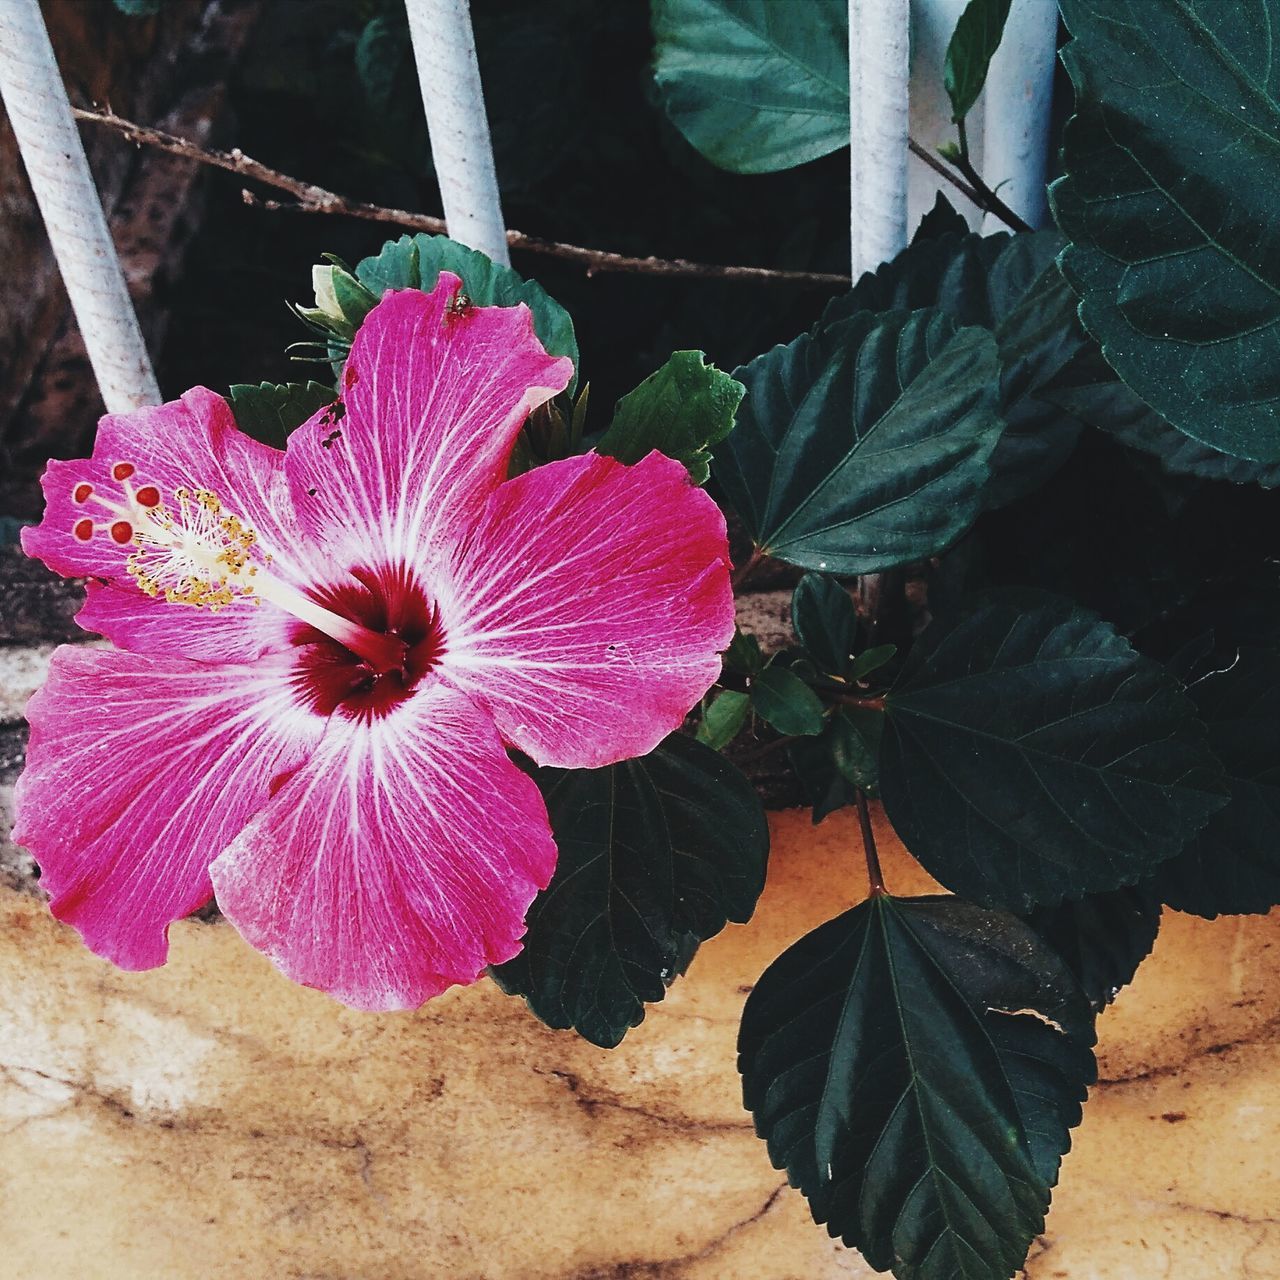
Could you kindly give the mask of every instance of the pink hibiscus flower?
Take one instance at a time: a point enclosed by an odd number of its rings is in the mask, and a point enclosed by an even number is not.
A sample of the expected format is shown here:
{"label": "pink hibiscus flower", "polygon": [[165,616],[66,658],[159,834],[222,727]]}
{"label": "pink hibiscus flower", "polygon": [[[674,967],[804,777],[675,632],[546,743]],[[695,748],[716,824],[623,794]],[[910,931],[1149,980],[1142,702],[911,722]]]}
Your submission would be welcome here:
{"label": "pink hibiscus flower", "polygon": [[59,648],[45,686],[30,702],[28,767],[18,785],[15,839],[35,852],[55,915],[75,926],[93,950],[130,970],[164,963],[168,925],[210,900],[289,976],[363,1009],[408,1008],[518,952],[528,905],[551,876],[557,854],[539,789],[506,755],[511,746],[544,766],[597,767],[652,750],[714,681],[734,624],[724,518],[678,463],[655,452],[633,467],[590,453],[506,479],[511,448],[527,414],[567,386],[572,362],[548,356],[533,333],[529,310],[467,307],[457,277],[443,273],[433,293],[391,293],[369,314],[349,354],[341,404],[303,424],[280,452],[242,435],[223,399],[202,388],[160,407],[102,419],[92,459],[48,465],[43,523],[24,532],[23,548],[60,573],[90,578],[80,623],[114,641],[115,649]]}

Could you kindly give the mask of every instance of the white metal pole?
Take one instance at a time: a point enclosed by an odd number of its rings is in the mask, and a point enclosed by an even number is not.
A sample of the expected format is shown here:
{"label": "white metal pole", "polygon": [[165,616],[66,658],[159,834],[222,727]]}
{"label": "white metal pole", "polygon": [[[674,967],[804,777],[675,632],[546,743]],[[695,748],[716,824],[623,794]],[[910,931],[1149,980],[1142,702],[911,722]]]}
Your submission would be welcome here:
{"label": "white metal pole", "polygon": [[467,0],[406,0],[411,37],[446,222],[451,238],[480,251],[505,266],[510,261],[493,160],[493,156]]}
{"label": "white metal pole", "polygon": [[[1033,227],[1047,226],[1046,171],[1055,65],[1058,10],[1056,0],[1013,0],[1000,46],[992,60],[984,92],[987,105],[983,131],[982,173],[990,186],[1000,185],[1000,197]],[[1006,228],[994,215],[988,214],[983,229],[989,232]]]}
{"label": "white metal pole", "polygon": [[[944,86],[943,71],[946,49],[968,0],[911,0],[911,23],[910,135],[928,152],[935,155],[940,146],[956,141],[956,128],[951,119],[951,105]],[[959,193],[954,186],[913,155],[908,166],[908,230],[912,233],[922,218],[934,205],[940,191],[976,232],[981,228],[983,212]],[[980,96],[967,117],[970,156],[979,172],[985,172],[983,150],[985,94]]]}
{"label": "white metal pole", "polygon": [[124,412],[161,401],[157,384],[37,0],[0,0],[0,91],[104,401],[109,412]]}
{"label": "white metal pole", "polygon": [[854,279],[896,254],[906,245],[907,227],[908,91],[909,61],[909,0],[849,0],[851,187],[851,254]]}

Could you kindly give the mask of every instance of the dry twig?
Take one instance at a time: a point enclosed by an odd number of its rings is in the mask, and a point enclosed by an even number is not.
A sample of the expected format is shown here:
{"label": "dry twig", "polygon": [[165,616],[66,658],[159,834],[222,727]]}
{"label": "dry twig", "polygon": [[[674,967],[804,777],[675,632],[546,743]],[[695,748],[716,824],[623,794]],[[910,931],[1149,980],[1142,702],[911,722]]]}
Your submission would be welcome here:
{"label": "dry twig", "polygon": [[[348,216],[436,234],[445,234],[444,219],[416,212],[347,199],[331,191],[293,177],[257,161],[237,148],[227,151],[204,148],[187,139],[127,120],[108,110],[74,110],[78,119],[112,128],[133,143],[153,147],[194,162],[223,169],[293,196],[293,202],[264,199],[245,190],[245,202],[269,209]],[[849,276],[832,273],[786,271],[758,267],[708,264],[679,259],[635,257],[558,242],[507,230],[507,242],[512,249],[541,254],[581,264],[588,273],[623,273],[722,280],[832,289],[847,289],[851,283]]]}

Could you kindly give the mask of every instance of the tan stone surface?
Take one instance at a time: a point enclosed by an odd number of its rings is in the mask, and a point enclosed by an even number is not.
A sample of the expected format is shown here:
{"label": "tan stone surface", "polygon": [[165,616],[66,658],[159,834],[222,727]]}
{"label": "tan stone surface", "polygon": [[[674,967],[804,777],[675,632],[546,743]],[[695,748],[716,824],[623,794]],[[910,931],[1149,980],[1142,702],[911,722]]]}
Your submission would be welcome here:
{"label": "tan stone surface", "polygon": [[[7,1280],[557,1280],[819,1280],[870,1275],[860,1258],[830,1241],[769,1163],[740,1107],[732,1044],[745,988],[786,944],[863,892],[853,824],[842,814],[814,831],[802,813],[775,814],[774,868],[756,921],[709,943],[663,1005],[612,1054],[543,1028],[490,984],[446,995],[415,1015],[359,1015],[288,983],[223,924],[175,926],[171,965],[147,975],[121,974],[93,957],[33,899],[0,892],[0,1275]],[[1280,1115],[1275,1106],[1280,1078],[1280,917],[1209,923],[1169,915],[1154,957],[1101,1023],[1101,1073],[1048,1223],[1025,1274],[1032,1280],[1280,1279]],[[896,892],[923,891],[928,882],[881,830],[888,878]]]}

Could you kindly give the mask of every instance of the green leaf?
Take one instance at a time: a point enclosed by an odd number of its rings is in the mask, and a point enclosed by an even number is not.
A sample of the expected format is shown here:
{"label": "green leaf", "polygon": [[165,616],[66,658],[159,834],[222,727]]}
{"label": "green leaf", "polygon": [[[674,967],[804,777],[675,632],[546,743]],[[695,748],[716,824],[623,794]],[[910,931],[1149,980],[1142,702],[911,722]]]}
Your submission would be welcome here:
{"label": "green leaf", "polygon": [[397,92],[401,88],[411,53],[410,40],[403,14],[382,13],[371,18],[360,33],[354,52],[355,71],[367,100],[378,115],[385,116],[393,105]]}
{"label": "green leaf", "polygon": [[757,714],[784,735],[815,735],[822,732],[824,726],[823,703],[809,686],[793,671],[785,667],[774,664],[761,671],[750,683],[751,704]]}
{"label": "green leaf", "polygon": [[579,353],[571,317],[536,281],[523,279],[515,270],[493,262],[485,255],[445,237],[420,233],[387,242],[378,255],[365,258],[357,265],[355,274],[359,282],[379,297],[388,289],[412,288],[432,291],[442,269],[461,277],[466,295],[477,306],[514,306],[523,303],[530,309],[536,334],[550,355],[571,357],[577,369]]}
{"label": "green leaf", "polygon": [[613,1048],[644,1016],[646,1002],[660,1001],[670,980],[684,968],[698,942],[716,935],[728,921],[748,921],[764,884],[769,830],[752,784],[721,755],[683,735],[674,734],[648,756],[596,770],[539,770],[534,774],[546,800],[560,855],[553,879],[531,906],[521,955],[492,971],[503,991],[523,996],[540,1019],[553,1028],[573,1028],[593,1044]]}
{"label": "green leaf", "polygon": [[847,574],[876,572],[933,555],[954,542],[973,522],[988,473],[987,460],[1003,429],[996,407],[998,368],[995,340],[981,328],[960,329],[939,311],[859,315],[771,350],[734,373],[748,388],[736,428],[715,453],[717,480],[757,546],[777,558],[808,568]]}
{"label": "green leaf", "polygon": [[809,933],[769,967],[746,1001],[738,1044],[744,1096],[772,1160],[807,1197],[814,1219],[861,1252],[871,1268],[909,1280],[1006,1280],[1022,1263],[1044,1216],[1088,1086],[1095,1078],[1093,1019],[1086,1000],[1059,957],[1018,918],[949,898],[896,899],[880,895]]}
{"label": "green leaf", "polygon": [[846,589],[832,578],[818,573],[809,573],[802,578],[793,592],[791,607],[793,627],[800,642],[823,673],[843,678],[849,669],[857,626],[856,608]]}
{"label": "green leaf", "polygon": [[793,770],[813,811],[815,825],[831,813],[854,802],[859,789],[870,795],[877,795],[879,746],[885,717],[882,712],[860,707],[837,707],[832,712],[822,733],[816,737],[802,737],[789,744],[787,749]]}
{"label": "green leaf", "polygon": [[143,18],[153,16],[160,12],[161,0],[114,0],[116,9],[127,16],[135,18]]}
{"label": "green leaf", "polygon": [[1026,916],[1027,923],[1062,957],[1096,1010],[1100,1011],[1132,980],[1140,963],[1150,954],[1160,927],[1161,905],[1149,881],[1105,893],[1093,894],[1052,907],[1039,907]]}
{"label": "green leaf", "polygon": [[317,412],[336,401],[335,388],[312,381],[305,383],[274,384],[266,382],[259,384],[232,384],[228,397],[238,428],[253,438],[277,448],[283,448],[288,435]]}
{"label": "green leaf", "polygon": [[938,306],[959,326],[978,325],[993,331],[1000,353],[1000,412],[1007,426],[991,459],[992,479],[984,495],[985,506],[1001,506],[1039,487],[1068,458],[1080,434],[1080,423],[1041,391],[1088,342],[1075,316],[1076,299],[1054,262],[1063,242],[1055,231],[981,236],[965,232],[915,240],[899,256],[860,279],[850,293],[835,298],[827,305],[821,324],[826,327],[862,312]]}
{"label": "green leaf", "polygon": [[889,663],[896,656],[897,648],[895,644],[885,644],[865,651],[855,659],[848,673],[848,680],[853,681],[862,680]]}
{"label": "green leaf", "polygon": [[735,738],[746,722],[750,711],[750,696],[735,690],[721,690],[707,707],[696,733],[697,740],[715,750],[720,751]]}
{"label": "green leaf", "polygon": [[1280,487],[1280,462],[1266,463],[1230,456],[1187,436],[1159,416],[1115,375],[1092,343],[1057,374],[1040,394],[1085,424],[1107,432],[1123,444],[1156,457],[1165,470],[1175,475],[1191,475],[1206,479],[1257,484],[1265,488]]}
{"label": "green leaf", "polygon": [[1244,650],[1230,667],[1202,678],[1187,690],[1208,727],[1209,742],[1225,767],[1230,800],[1193,839],[1183,853],[1160,868],[1154,885],[1166,903],[1174,908],[1210,918],[1219,914],[1262,913],[1280,903],[1280,655],[1266,650]]}
{"label": "green leaf", "polygon": [[944,86],[952,104],[953,122],[960,122],[966,117],[976,101],[985,83],[991,59],[998,49],[1012,0],[969,0],[957,23],[947,49],[944,62]]}
{"label": "green leaf", "polygon": [[724,655],[723,663],[726,670],[752,678],[764,668],[765,661],[759,640],[755,635],[736,629],[734,635]]}
{"label": "green leaf", "polygon": [[922,218],[912,237],[912,244],[953,235],[963,236],[969,233],[969,226],[963,216],[959,214],[941,190],[936,195],[934,205]]}
{"label": "green leaf", "polygon": [[596,451],[633,465],[655,449],[686,464],[695,485],[705,484],[710,474],[710,447],[725,438],[733,428],[735,415],[746,390],[730,376],[705,363],[704,353],[696,351],[676,351],[663,366],[617,403],[612,423],[596,444]]}
{"label": "green leaf", "polygon": [[1072,38],[1061,53],[1076,89],[1078,107],[1064,134],[1063,176],[1050,188],[1055,217],[1070,241],[1061,267],[1081,299],[1080,318],[1102,345],[1107,361],[1139,396],[1177,429],[1220,452],[1267,463],[1280,462],[1280,243],[1275,235],[1275,193],[1280,186],[1280,62],[1270,56],[1278,18],[1274,0],[1165,0],[1062,0],[1061,11]]}
{"label": "green leaf", "polygon": [[765,173],[791,168],[849,145],[848,0],[807,0],[803,3],[777,3],[773,0],[652,0],[651,13],[655,40],[654,73],[664,107],[674,124],[691,144],[716,166],[738,173]]}
{"label": "green leaf", "polygon": [[973,599],[953,617],[935,620],[917,643],[885,705],[889,718],[881,759],[881,792],[887,814],[907,847],[941,883],[965,896],[1018,911],[1136,882],[1179,851],[1224,803],[1219,772],[1192,703],[1160,665],[1138,654],[1109,624],[1067,600],[1035,591],[1000,591]]}

